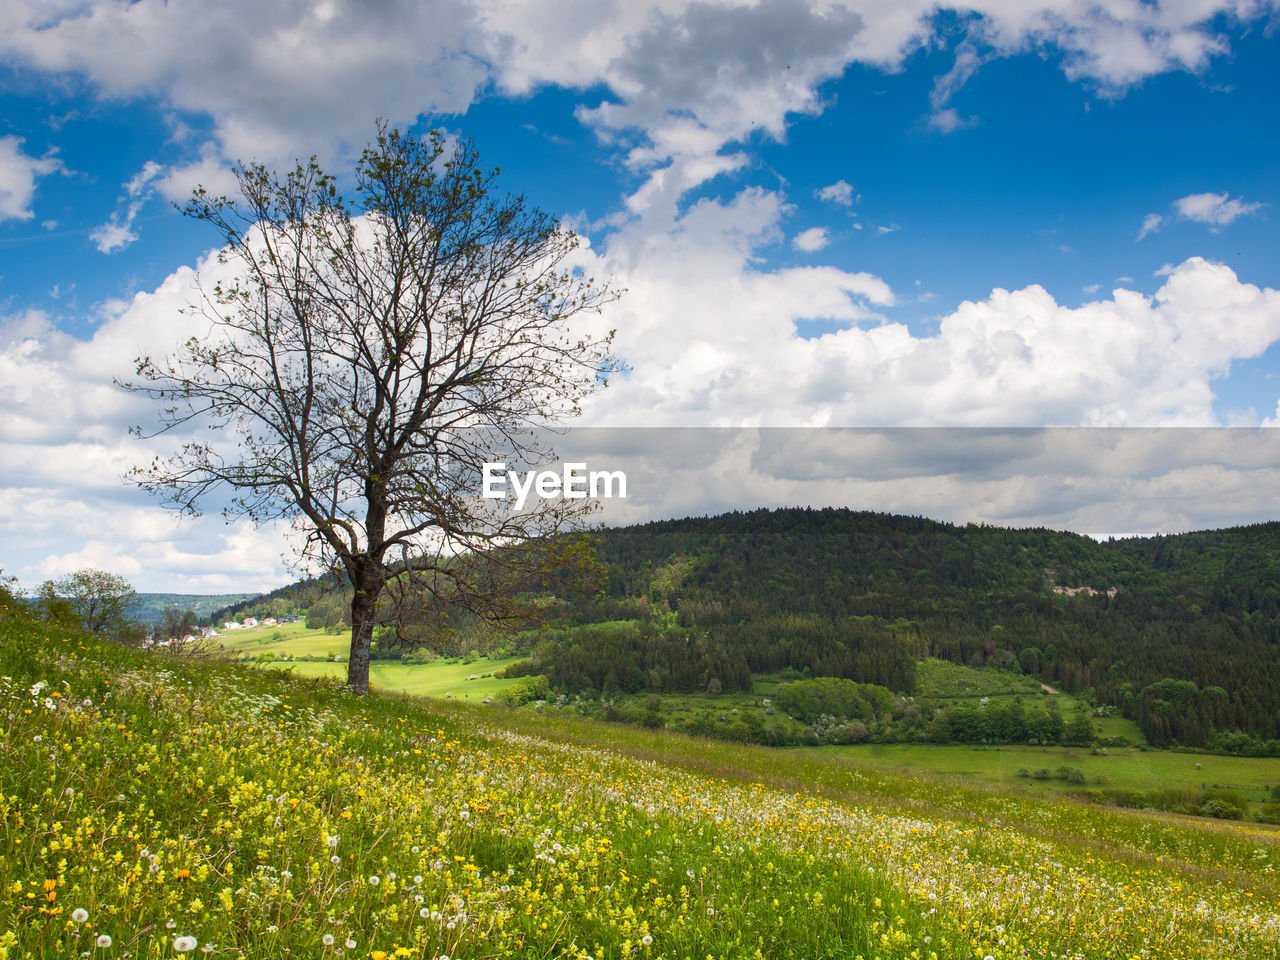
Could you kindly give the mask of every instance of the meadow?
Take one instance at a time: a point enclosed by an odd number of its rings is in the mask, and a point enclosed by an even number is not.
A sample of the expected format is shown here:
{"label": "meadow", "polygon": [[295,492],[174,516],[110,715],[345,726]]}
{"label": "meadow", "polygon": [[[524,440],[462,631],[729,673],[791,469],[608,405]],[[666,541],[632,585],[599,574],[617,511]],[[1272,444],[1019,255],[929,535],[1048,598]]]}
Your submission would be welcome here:
{"label": "meadow", "polygon": [[329,680],[141,653],[10,614],[0,624],[0,957],[169,957],[185,951],[220,957],[617,958],[967,958],[1080,957],[1280,957],[1280,835],[1259,826],[1116,810],[993,784],[882,769],[842,750],[770,750],[586,721],[574,716],[382,695],[356,701]]}

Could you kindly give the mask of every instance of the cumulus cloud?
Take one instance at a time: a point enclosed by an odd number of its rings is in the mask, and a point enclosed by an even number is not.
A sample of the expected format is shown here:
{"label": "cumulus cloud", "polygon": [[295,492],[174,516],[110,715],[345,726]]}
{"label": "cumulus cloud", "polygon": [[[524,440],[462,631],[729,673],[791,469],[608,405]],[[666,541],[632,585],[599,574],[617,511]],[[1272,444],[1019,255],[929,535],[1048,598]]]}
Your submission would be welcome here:
{"label": "cumulus cloud", "polygon": [[[1152,296],[1124,288],[1075,309],[1062,305],[1042,286],[993,291],[986,299],[961,304],[939,319],[936,335],[917,336],[882,313],[897,300],[887,284],[872,275],[822,267],[767,270],[756,260],[756,249],[776,241],[789,208],[777,194],[752,188],[725,202],[702,200],[669,224],[636,224],[613,235],[594,268],[615,274],[630,293],[606,315],[632,372],[591,405],[591,416],[601,423],[756,425],[1214,425],[1214,383],[1236,360],[1258,356],[1280,337],[1280,293],[1241,281],[1230,268],[1195,257],[1173,267]],[[838,328],[814,340],[797,336],[797,324],[816,319]]]}
{"label": "cumulus cloud", "polygon": [[[406,0],[367,5],[335,0],[265,4],[236,0],[210,5],[192,0],[88,1],[51,7],[38,0],[14,0],[0,7],[0,56],[29,70],[81,76],[105,98],[156,98],[177,117],[209,118],[216,157],[288,162],[300,155],[339,153],[365,142],[372,115],[407,124],[419,117],[461,114],[488,88],[521,95],[546,85],[607,91],[603,102],[581,108],[580,116],[642,167],[673,166],[671,179],[714,175],[715,165],[679,165],[680,158],[707,158],[758,133],[781,139],[789,115],[822,110],[821,86],[856,62],[894,70],[919,48],[948,42],[938,29],[943,10],[931,0],[808,2],[804,0],[734,0],[567,3],[562,0],[446,0],[428,5]],[[980,0],[959,9],[963,33],[952,68],[936,81],[930,103],[933,125],[952,130],[969,122],[950,101],[983,62],[1031,50],[1057,56],[1067,74],[1116,95],[1149,76],[1169,70],[1199,70],[1228,49],[1214,22],[1225,14],[1247,22],[1265,15],[1274,4],[1251,0],[1162,3]],[[185,195],[190,178],[174,174],[163,190]],[[123,241],[126,231],[115,230],[103,240]],[[19,189],[16,211],[28,209]]]}
{"label": "cumulus cloud", "polygon": [[51,154],[40,158],[29,156],[22,151],[23,138],[11,135],[0,137],[0,222],[7,219],[28,220],[34,216],[31,206],[39,178],[64,169],[63,163]]}
{"label": "cumulus cloud", "polygon": [[[1177,219],[1188,220],[1208,225],[1211,231],[1216,232],[1241,217],[1256,215],[1261,212],[1265,205],[1259,202],[1246,202],[1239,198],[1231,198],[1226,191],[1220,194],[1207,192],[1184,196],[1171,204]],[[1145,217],[1136,239],[1140,241],[1147,236],[1157,232],[1169,224],[1170,218],[1157,213],[1150,213]]]}
{"label": "cumulus cloud", "polygon": [[792,241],[793,248],[803,252],[815,252],[827,246],[829,242],[829,238],[827,230],[821,227],[814,227],[805,230],[795,236]]}
{"label": "cumulus cloud", "polygon": [[847,207],[852,206],[855,201],[854,188],[847,182],[842,179],[815,191],[814,196],[823,201]]}
{"label": "cumulus cloud", "polygon": [[1185,196],[1176,201],[1174,205],[1180,215],[1184,218],[1209,225],[1212,230],[1228,225],[1241,216],[1254,215],[1262,210],[1264,204],[1257,202],[1250,203],[1238,198],[1230,198],[1227,192],[1219,194],[1211,193],[1204,193]]}

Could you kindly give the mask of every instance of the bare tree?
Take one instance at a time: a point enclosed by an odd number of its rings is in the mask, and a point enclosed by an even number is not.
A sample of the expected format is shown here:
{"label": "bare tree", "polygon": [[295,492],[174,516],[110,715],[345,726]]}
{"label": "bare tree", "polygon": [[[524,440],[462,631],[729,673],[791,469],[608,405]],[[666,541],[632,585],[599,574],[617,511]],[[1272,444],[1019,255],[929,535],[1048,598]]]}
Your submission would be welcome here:
{"label": "bare tree", "polygon": [[584,502],[547,499],[520,513],[478,497],[481,464],[507,458],[532,462],[554,455],[536,427],[572,418],[586,395],[603,386],[614,365],[608,349],[613,332],[591,331],[601,322],[588,317],[619,294],[572,265],[577,238],[546,214],[496,190],[497,171],[483,171],[470,141],[453,145],[439,132],[416,138],[379,124],[377,137],[356,163],[354,203],[313,158],[282,177],[256,163],[236,167],[241,198],[211,197],[198,188],[184,212],[219,229],[224,243],[221,262],[234,267],[235,280],[204,288],[197,308],[210,323],[209,332],[162,359],[139,358],[137,383],[123,385],[165,401],[159,433],[202,422],[222,432],[185,442],[178,453],[131,473],[132,479],[189,513],[218,488],[233,488],[225,512],[262,522],[289,517],[307,531],[305,555],[342,569],[353,589],[348,687],[367,693],[370,646],[383,592],[502,615],[501,598],[519,579],[510,567],[529,555],[517,546],[578,524]]}

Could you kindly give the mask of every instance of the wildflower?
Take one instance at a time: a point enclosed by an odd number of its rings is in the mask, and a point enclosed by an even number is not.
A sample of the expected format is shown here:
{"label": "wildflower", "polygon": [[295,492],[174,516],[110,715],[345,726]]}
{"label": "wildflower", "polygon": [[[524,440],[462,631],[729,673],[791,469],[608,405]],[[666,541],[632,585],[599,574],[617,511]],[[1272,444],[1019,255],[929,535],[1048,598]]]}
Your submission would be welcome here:
{"label": "wildflower", "polygon": [[183,953],[190,952],[196,949],[198,942],[196,937],[187,935],[175,937],[173,944],[173,948],[176,952]]}
{"label": "wildflower", "polygon": [[325,946],[332,946],[335,941],[334,935],[327,933],[322,936],[322,944]]}
{"label": "wildflower", "polygon": [[651,945],[653,941],[653,937],[651,935],[647,934],[641,938],[641,943],[646,947]]}
{"label": "wildflower", "polygon": [[71,915],[72,920],[78,923],[83,923],[87,921],[89,916],[87,911],[82,908],[76,908]]}
{"label": "wildflower", "polygon": [[348,949],[352,949],[356,948],[357,944],[356,940],[352,938],[349,938],[345,940],[344,946]]}
{"label": "wildflower", "polygon": [[377,886],[381,882],[379,876],[375,874],[369,878],[369,884],[372,886]]}
{"label": "wildflower", "polygon": [[330,856],[330,862],[335,865],[339,864],[341,862],[341,858],[336,855]]}
{"label": "wildflower", "polygon": [[328,837],[326,842],[329,847],[332,848],[336,847],[339,841],[339,836],[335,835],[332,835]]}
{"label": "wildflower", "polygon": [[97,937],[96,942],[96,947],[105,949],[112,945],[112,939],[110,935],[102,934]]}
{"label": "wildflower", "polygon": [[430,916],[430,909],[424,907],[419,910],[419,915],[424,919],[428,919]]}

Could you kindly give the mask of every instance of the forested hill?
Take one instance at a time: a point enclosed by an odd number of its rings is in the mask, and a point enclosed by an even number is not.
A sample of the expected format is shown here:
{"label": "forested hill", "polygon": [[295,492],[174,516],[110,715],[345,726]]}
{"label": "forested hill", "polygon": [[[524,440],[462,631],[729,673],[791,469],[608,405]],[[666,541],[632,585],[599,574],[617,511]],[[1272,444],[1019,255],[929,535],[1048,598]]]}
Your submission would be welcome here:
{"label": "forested hill", "polygon": [[[1064,532],[941,523],[922,518],[833,509],[782,509],[666,521],[600,531],[596,551],[609,573],[601,597],[552,607],[554,618],[540,629],[500,642],[532,653],[532,667],[560,692],[748,690],[757,674],[835,676],[911,693],[916,663],[927,657],[1032,674],[1046,684],[1120,707],[1153,743],[1207,744],[1233,731],[1258,741],[1280,739],[1280,524],[1269,523],[1225,530],[1104,542]],[[295,595],[311,608],[307,622],[326,627],[344,617],[343,596],[310,584]],[[383,642],[375,655],[400,655]]]}
{"label": "forested hill", "polygon": [[[910,690],[912,661],[925,657],[1023,670],[1073,692],[1092,690],[1100,702],[1121,705],[1153,742],[1203,743],[1213,731],[1238,730],[1263,738],[1280,737],[1280,524],[1270,523],[1232,529],[1100,543],[1084,536],[1041,529],[1014,530],[982,525],[956,526],[919,518],[837,510],[788,509],[659,522],[605,531],[596,550],[609,569],[607,598],[592,611],[602,619],[625,619],[639,598],[670,610],[679,628],[706,637],[750,674],[793,668]],[[741,687],[742,668],[726,679]]]}

